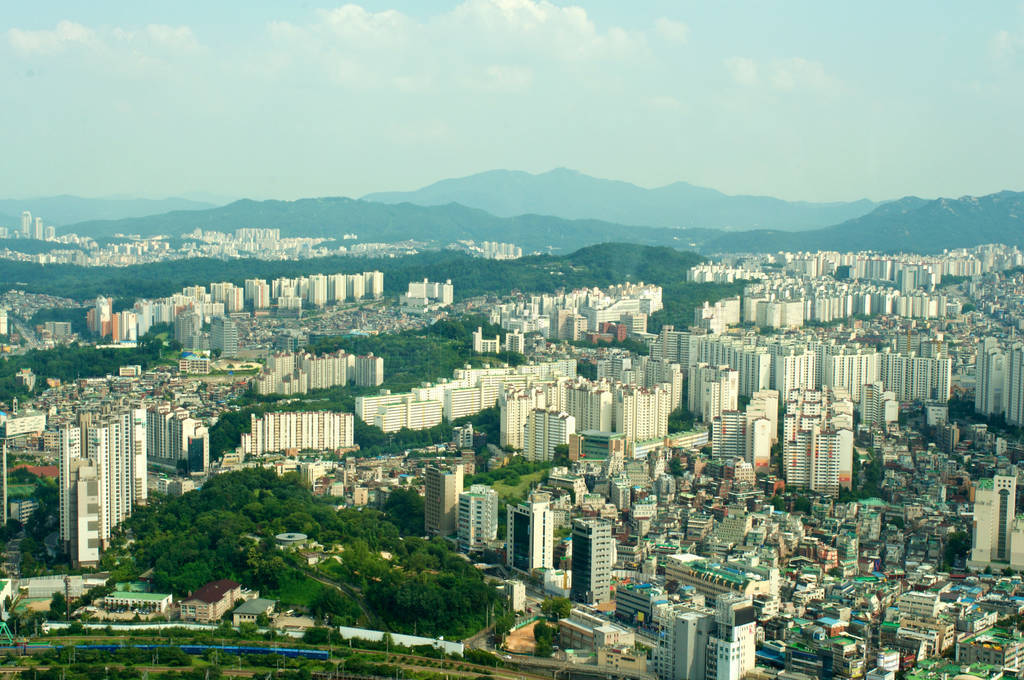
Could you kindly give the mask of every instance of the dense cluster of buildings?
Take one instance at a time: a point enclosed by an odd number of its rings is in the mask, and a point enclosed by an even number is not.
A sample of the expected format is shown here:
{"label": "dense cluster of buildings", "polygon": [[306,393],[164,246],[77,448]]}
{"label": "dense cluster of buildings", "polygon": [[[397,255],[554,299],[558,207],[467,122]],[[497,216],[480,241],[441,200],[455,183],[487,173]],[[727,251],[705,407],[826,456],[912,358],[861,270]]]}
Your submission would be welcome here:
{"label": "dense cluster of buildings", "polygon": [[318,355],[307,352],[298,353],[280,352],[269,355],[262,371],[254,380],[254,387],[257,393],[262,395],[277,394],[288,395],[305,394],[311,391],[352,384],[363,387],[380,386],[384,380],[384,362],[382,357],[375,356],[371,353],[365,356],[351,355],[340,350],[329,354]]}

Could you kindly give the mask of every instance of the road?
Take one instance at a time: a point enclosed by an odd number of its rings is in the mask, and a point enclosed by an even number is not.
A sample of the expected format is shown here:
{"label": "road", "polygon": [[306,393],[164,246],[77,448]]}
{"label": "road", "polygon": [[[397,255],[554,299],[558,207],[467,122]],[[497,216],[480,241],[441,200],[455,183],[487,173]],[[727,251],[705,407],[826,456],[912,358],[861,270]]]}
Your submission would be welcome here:
{"label": "road", "polygon": [[387,630],[381,618],[367,606],[363,597],[358,590],[347,585],[328,578],[317,572],[310,569],[305,569],[304,572],[311,578],[322,584],[335,588],[339,590],[356,602],[367,619],[368,623],[379,630]]}
{"label": "road", "polygon": [[17,318],[9,316],[9,321],[18,331],[23,338],[28,349],[38,349],[42,346],[34,332],[24,322]]}

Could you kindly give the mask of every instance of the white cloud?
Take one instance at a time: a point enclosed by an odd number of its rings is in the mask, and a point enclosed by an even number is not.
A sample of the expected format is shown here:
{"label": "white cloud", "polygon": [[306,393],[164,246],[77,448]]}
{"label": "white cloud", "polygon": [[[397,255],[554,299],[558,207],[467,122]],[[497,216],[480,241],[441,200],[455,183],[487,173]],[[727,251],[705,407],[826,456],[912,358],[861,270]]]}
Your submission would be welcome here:
{"label": "white cloud", "polygon": [[735,82],[741,85],[747,86],[755,84],[758,79],[758,67],[755,61],[749,58],[741,57],[732,57],[725,60],[725,65],[730,74]]}
{"label": "white cloud", "polygon": [[8,42],[14,50],[26,56],[39,55],[53,55],[62,52],[68,47],[79,46],[95,47],[99,42],[96,33],[92,29],[77,23],[65,20],[59,22],[53,30],[41,30],[35,31],[12,28],[7,32]]}
{"label": "white cloud", "polygon": [[655,20],[655,29],[660,36],[665,39],[673,42],[684,43],[688,40],[689,34],[689,26],[682,22],[662,17]]}
{"label": "white cloud", "polygon": [[156,24],[150,24],[145,27],[145,35],[148,40],[155,44],[175,51],[190,52],[199,48],[199,44],[191,29],[186,26],[171,26]]}
{"label": "white cloud", "polygon": [[1018,52],[1024,45],[1024,37],[1017,36],[1007,30],[999,30],[992,38],[989,43],[989,52],[993,61],[998,64],[1006,64],[1012,61]]}
{"label": "white cloud", "polygon": [[830,93],[835,93],[839,88],[838,81],[826,73],[823,65],[817,62],[799,58],[791,58],[774,61],[771,66],[769,79],[774,88],[781,91],[808,90]]}
{"label": "white cloud", "polygon": [[835,95],[841,89],[839,81],[827,73],[823,65],[818,62],[797,57],[773,60],[767,63],[760,63],[747,57],[732,57],[725,60],[725,66],[736,83],[745,86],[764,84],[773,89],[781,92],[810,91]]}

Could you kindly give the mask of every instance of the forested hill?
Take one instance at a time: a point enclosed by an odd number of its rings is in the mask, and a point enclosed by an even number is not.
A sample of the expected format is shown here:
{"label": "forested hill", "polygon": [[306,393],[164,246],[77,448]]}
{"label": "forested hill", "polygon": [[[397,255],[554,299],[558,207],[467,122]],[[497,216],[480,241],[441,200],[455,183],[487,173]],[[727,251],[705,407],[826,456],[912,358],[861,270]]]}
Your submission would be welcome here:
{"label": "forested hill", "polygon": [[733,252],[740,250],[767,252],[781,250],[837,250],[844,251],[875,250],[885,252],[937,253],[949,249],[974,246],[989,243],[1000,243],[1024,247],[1024,193],[1005,191],[985,196],[930,200],[908,197],[885,204],[864,216],[830,227],[794,234],[775,231],[744,232],[740,234],[723,235],[703,243],[702,250],[706,252]]}
{"label": "forested hill", "polygon": [[126,267],[81,267],[73,265],[40,265],[22,262],[5,261],[0,269],[0,291],[13,288],[86,300],[102,295],[118,298],[147,298],[162,297],[181,290],[185,286],[230,280],[240,285],[248,278],[269,278],[317,273],[357,272],[378,269],[385,273],[385,293],[395,294],[406,291],[408,281],[452,279],[457,299],[494,292],[504,294],[514,289],[532,292],[552,292],[563,287],[602,286],[627,280],[662,284],[685,280],[686,269],[704,260],[698,254],[666,248],[616,243],[606,243],[585,248],[564,256],[532,256],[510,261],[485,260],[452,251],[428,252],[401,258],[368,258],[334,257],[295,261],[190,259]]}
{"label": "forested hill", "polygon": [[[388,630],[460,639],[472,635],[486,625],[488,607],[496,601],[496,592],[475,568],[441,539],[422,540],[422,502],[414,492],[393,491],[384,512],[365,508],[336,510],[333,499],[313,497],[294,474],[280,477],[270,470],[246,470],[214,476],[199,489],[177,498],[159,498],[135,511],[119,530],[113,548],[104,553],[103,562],[118,580],[132,580],[148,570],[157,590],[182,596],[215,579],[231,578],[289,606],[300,606],[327,623],[384,627]],[[311,569],[298,553],[279,550],[273,536],[283,532],[301,532],[338,556]],[[311,579],[309,573],[341,583],[351,597]],[[124,540],[130,531],[133,542]]]}
{"label": "forested hill", "polygon": [[62,229],[95,238],[119,233],[151,236],[160,234],[178,236],[196,229],[228,231],[244,227],[280,228],[283,236],[303,236],[341,239],[343,234],[356,233],[359,242],[395,242],[409,239],[440,245],[466,239],[480,241],[513,241],[527,252],[553,250],[566,253],[582,246],[614,240],[626,240],[639,244],[685,246],[693,239],[704,236],[699,229],[692,234],[675,229],[623,225],[597,220],[572,220],[533,214],[505,218],[456,204],[429,207],[406,203],[393,205],[336,197],[281,201],[242,200],[214,209],[181,211],[130,219],[82,222]]}

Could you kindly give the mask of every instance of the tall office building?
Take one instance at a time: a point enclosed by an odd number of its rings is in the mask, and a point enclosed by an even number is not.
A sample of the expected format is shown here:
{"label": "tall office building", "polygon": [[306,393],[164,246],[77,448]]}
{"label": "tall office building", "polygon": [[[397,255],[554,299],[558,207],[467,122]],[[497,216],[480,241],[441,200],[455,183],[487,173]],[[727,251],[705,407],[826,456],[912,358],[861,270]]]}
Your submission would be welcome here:
{"label": "tall office building", "polygon": [[998,475],[992,478],[980,480],[975,491],[975,499],[973,511],[973,537],[970,563],[972,567],[982,568],[995,562],[1006,563],[1019,569],[1024,559],[1024,530],[1015,530],[1016,517],[1015,508],[1017,481],[1016,476],[1004,476]]}
{"label": "tall office building", "polygon": [[755,668],[756,636],[757,614],[750,600],[733,593],[719,595],[716,599],[715,630],[709,638],[706,656],[706,680],[739,680]]}
{"label": "tall office building", "polygon": [[572,532],[572,568],[571,599],[588,604],[599,604],[609,600],[612,567],[614,563],[614,542],[611,532],[611,522],[596,518],[573,519]]}
{"label": "tall office building", "polygon": [[220,350],[222,357],[235,357],[238,355],[239,343],[239,338],[238,327],[234,320],[223,317],[216,317],[211,321],[210,340],[210,345],[212,350]]}
{"label": "tall office building", "polygon": [[671,611],[654,653],[654,670],[660,680],[705,680],[707,664],[708,641],[718,628],[713,610],[684,609]]}
{"label": "tall office building", "polygon": [[28,239],[31,235],[32,227],[32,217],[30,211],[23,211],[21,215],[21,236]]}
{"label": "tall office building", "polygon": [[425,475],[425,498],[424,502],[425,530],[428,535],[448,536],[456,533],[458,526],[459,495],[463,489],[463,465],[455,465],[451,470],[434,466],[427,468]]}
{"label": "tall office building", "polygon": [[977,354],[976,367],[975,412],[984,415],[998,415],[1006,412],[1009,374],[1006,355],[995,338],[986,338],[981,341]]}
{"label": "tall office building", "polygon": [[553,541],[554,519],[550,506],[550,495],[543,493],[535,492],[523,503],[507,506],[506,545],[506,565],[516,570],[529,573],[536,569],[553,568]]}
{"label": "tall office building", "polygon": [[482,549],[497,538],[498,520],[498,495],[490,486],[482,485],[471,485],[470,489],[459,494],[458,515],[458,541],[459,549],[464,552]]}

